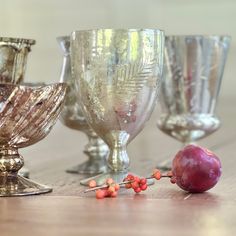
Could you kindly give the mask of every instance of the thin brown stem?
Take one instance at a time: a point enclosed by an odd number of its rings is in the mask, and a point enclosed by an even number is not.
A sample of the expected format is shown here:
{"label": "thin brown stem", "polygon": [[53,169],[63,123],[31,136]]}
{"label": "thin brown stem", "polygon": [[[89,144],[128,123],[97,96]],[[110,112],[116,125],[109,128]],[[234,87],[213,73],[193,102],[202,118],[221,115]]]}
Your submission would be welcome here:
{"label": "thin brown stem", "polygon": [[[99,189],[109,188],[108,187],[110,186],[106,184],[105,185],[99,186],[93,188],[87,189],[83,192],[85,193],[89,193],[87,192],[95,191]],[[116,183],[119,185],[123,185],[126,184],[134,182],[132,181],[123,181],[125,182]]]}

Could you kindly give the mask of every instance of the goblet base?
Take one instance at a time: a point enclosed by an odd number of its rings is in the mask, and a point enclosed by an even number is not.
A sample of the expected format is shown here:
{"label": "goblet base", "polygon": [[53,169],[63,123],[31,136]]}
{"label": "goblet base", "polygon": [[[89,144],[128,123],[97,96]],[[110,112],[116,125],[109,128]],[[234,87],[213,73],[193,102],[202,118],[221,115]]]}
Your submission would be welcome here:
{"label": "goblet base", "polygon": [[[80,183],[81,185],[88,186],[89,182],[89,181],[94,180],[96,181],[98,187],[105,184],[107,179],[110,178],[111,178],[117,183],[123,182],[124,179],[128,174],[129,173],[135,176],[139,176],[138,175],[128,172],[113,172],[112,171],[105,173],[101,174],[85,179],[81,180]],[[151,185],[154,184],[154,180],[150,179],[147,180],[147,185]]]}
{"label": "goblet base", "polygon": [[66,170],[67,173],[78,174],[93,175],[97,175],[103,173],[107,171],[107,167],[106,166],[105,161],[99,160],[100,161],[89,160],[85,162],[76,166],[72,167],[71,168]]}
{"label": "goblet base", "polygon": [[26,178],[29,178],[30,173],[28,169],[26,167],[22,167],[19,171],[20,172],[18,172],[20,176],[22,176]]}
{"label": "goblet base", "polygon": [[33,181],[16,174],[17,175],[9,175],[5,176],[5,175],[0,176],[0,197],[7,197],[20,196],[35,195],[40,194],[47,193],[52,191],[52,188],[37,183]]}

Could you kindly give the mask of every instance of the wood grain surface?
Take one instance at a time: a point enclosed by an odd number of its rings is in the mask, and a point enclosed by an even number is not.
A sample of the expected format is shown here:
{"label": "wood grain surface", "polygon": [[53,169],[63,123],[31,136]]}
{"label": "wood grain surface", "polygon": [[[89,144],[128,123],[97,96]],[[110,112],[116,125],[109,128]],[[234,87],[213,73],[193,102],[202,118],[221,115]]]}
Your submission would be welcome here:
{"label": "wood grain surface", "polygon": [[[52,186],[54,191],[49,194],[28,197],[0,198],[0,236],[20,236],[31,235],[58,236],[63,235],[67,236],[108,235],[173,235],[202,235],[213,236],[236,235],[236,178],[235,169],[236,157],[235,153],[236,145],[236,112],[233,99],[220,100],[218,112],[222,120],[222,127],[215,133],[198,143],[211,149],[221,158],[223,167],[223,175],[217,186],[205,194],[189,194],[182,191],[175,185],[170,184],[168,180],[161,180],[142,194],[134,195],[132,191],[122,190],[117,199],[96,200],[93,194],[83,194],[84,187],[79,185],[79,180],[86,177],[65,173],[65,169],[80,163],[87,159],[82,153],[83,147],[86,143],[86,137],[80,132],[71,130],[63,126],[58,122],[49,136],[39,143],[20,151],[25,158],[27,167],[31,170],[31,178],[41,183]],[[174,156],[181,144],[162,133],[156,127],[156,122],[159,113],[158,108],[144,130],[129,146],[129,153],[131,160],[131,168],[133,172],[142,175],[149,175],[157,163],[164,159]]]}

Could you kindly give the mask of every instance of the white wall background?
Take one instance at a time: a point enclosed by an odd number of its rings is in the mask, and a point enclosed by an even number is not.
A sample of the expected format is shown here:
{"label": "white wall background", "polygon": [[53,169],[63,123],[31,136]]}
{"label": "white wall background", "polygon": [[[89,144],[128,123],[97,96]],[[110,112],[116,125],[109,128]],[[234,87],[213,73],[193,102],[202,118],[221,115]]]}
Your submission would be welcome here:
{"label": "white wall background", "polygon": [[55,39],[58,36],[68,34],[73,30],[77,29],[98,28],[137,28],[141,27],[165,29],[166,34],[226,34],[232,36],[232,43],[222,84],[221,96],[228,97],[234,96],[236,92],[236,44],[234,40],[236,39],[236,0],[46,0],[0,0],[0,36],[32,38],[37,40],[37,44],[33,47],[28,63],[26,78],[27,81],[38,81],[55,82],[59,80],[60,70],[62,59],[60,49]]}

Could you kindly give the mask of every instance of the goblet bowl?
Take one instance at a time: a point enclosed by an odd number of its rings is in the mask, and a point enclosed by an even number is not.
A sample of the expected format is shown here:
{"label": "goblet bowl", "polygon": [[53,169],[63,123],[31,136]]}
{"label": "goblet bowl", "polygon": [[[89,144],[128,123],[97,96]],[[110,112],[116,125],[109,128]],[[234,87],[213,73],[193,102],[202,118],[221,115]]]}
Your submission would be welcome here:
{"label": "goblet bowl", "polygon": [[230,37],[226,36],[192,36],[166,36],[165,47],[165,60],[163,72],[164,79],[161,84],[161,96],[160,96],[162,111],[161,117],[158,123],[159,128],[166,133],[185,143],[193,142],[206,136],[212,133],[218,129],[220,125],[218,117],[214,115],[221,83],[225,63],[230,41]]}

